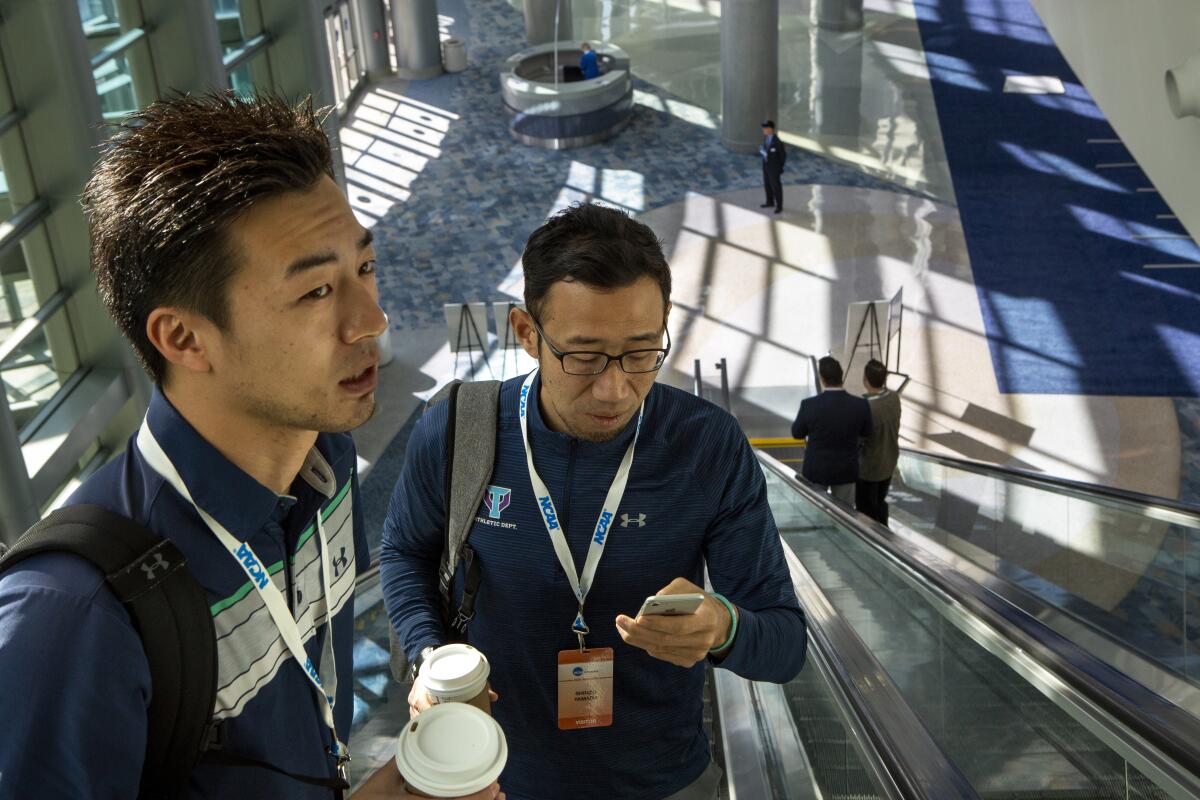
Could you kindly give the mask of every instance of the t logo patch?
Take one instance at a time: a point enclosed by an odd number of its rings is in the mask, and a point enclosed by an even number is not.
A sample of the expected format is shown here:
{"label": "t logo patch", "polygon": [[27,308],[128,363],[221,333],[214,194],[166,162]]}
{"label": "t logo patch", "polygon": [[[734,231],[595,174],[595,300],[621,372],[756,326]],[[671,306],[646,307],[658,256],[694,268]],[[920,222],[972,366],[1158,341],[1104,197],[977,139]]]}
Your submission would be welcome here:
{"label": "t logo patch", "polygon": [[511,490],[507,488],[492,485],[488,485],[484,498],[484,504],[488,511],[490,519],[499,520],[503,511],[510,505],[511,499]]}
{"label": "t logo patch", "polygon": [[645,526],[646,515],[645,513],[641,513],[636,516],[631,518],[629,514],[622,514],[621,515],[621,527],[628,528],[631,524],[641,528]]}

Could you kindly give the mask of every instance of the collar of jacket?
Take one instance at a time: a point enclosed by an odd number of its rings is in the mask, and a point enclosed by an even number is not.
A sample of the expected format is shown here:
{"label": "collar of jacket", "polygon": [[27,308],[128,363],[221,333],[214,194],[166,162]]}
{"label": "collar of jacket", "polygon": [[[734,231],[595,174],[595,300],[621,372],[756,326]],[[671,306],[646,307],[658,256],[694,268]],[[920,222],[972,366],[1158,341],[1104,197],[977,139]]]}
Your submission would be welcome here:
{"label": "collar of jacket", "polygon": [[[531,445],[535,453],[548,452],[566,456],[574,441],[577,454],[583,456],[600,456],[615,452],[623,453],[632,440],[636,430],[637,412],[620,433],[612,439],[602,442],[594,442],[551,430],[545,423],[540,406],[540,391],[541,377],[539,373],[530,390],[536,401],[529,403],[529,432]],[[653,385],[647,396],[643,426],[650,426],[654,405],[655,389]],[[609,369],[617,369],[617,365],[611,365]],[[558,367],[552,363],[551,368]]]}
{"label": "collar of jacket", "polygon": [[[180,474],[197,504],[243,541],[265,526],[280,503],[281,497],[227,459],[191,425],[156,386],[147,411],[147,420],[153,434]],[[317,444],[309,452],[299,475],[302,483],[327,500],[338,492],[338,483],[332,463],[337,463],[350,447],[347,437],[319,434]]]}

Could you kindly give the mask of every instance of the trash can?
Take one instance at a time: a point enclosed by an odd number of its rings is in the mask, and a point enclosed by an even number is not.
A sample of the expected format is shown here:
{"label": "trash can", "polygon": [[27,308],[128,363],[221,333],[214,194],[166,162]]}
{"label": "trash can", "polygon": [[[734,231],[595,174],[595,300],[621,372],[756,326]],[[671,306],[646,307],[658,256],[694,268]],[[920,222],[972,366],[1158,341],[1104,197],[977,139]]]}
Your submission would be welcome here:
{"label": "trash can", "polygon": [[442,41],[443,55],[443,64],[446,72],[453,73],[464,71],[468,65],[464,39],[452,37]]}

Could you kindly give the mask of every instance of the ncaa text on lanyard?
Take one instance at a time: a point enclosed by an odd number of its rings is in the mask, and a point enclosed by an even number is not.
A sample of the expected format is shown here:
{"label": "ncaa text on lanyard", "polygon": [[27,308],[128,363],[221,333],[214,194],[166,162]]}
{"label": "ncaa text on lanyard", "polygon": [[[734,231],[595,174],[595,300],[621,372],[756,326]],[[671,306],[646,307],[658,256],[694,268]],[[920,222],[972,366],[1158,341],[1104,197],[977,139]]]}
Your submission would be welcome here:
{"label": "ncaa text on lanyard", "polygon": [[[344,773],[346,763],[350,758],[347,748],[338,738],[333,715],[336,698],[337,676],[334,658],[330,581],[331,563],[320,508],[317,514],[317,533],[319,538],[322,573],[322,584],[326,605],[326,622],[327,628],[319,673],[305,651],[302,636],[282,594],[270,579],[265,566],[248,544],[239,540],[195,502],[182,478],[151,432],[148,421],[144,421],[138,434],[137,445],[143,456],[153,469],[164,477],[178,493],[191,503],[205,523],[239,564],[262,599],[293,657],[301,666],[317,693],[317,702],[332,738],[331,754],[337,758],[339,773]],[[323,683],[320,673],[328,677]]]}
{"label": "ncaa text on lanyard", "polygon": [[584,636],[590,632],[583,615],[585,600],[593,582],[598,564],[603,553],[608,533],[626,488],[644,412],[644,401],[640,408],[634,436],[621,462],[615,478],[608,492],[594,529],[582,575],[578,575],[549,490],[535,468],[528,433],[528,402],[536,402],[536,398],[530,398],[531,388],[539,371],[535,368],[527,377],[521,389],[518,413],[527,460],[527,466],[538,507],[558,558],[570,582],[578,604],[578,611],[571,628],[578,638],[581,651],[585,646]]}

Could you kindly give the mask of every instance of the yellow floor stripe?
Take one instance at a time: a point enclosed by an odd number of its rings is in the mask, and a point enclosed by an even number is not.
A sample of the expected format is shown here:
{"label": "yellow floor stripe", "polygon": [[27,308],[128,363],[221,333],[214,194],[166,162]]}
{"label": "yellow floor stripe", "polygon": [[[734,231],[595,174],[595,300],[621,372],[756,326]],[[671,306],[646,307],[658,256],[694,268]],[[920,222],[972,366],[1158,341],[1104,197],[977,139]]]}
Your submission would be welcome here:
{"label": "yellow floor stripe", "polygon": [[750,438],[749,441],[752,446],[766,449],[771,448],[800,447],[805,445],[805,440],[801,439],[800,440],[789,437],[779,437],[775,438]]}

